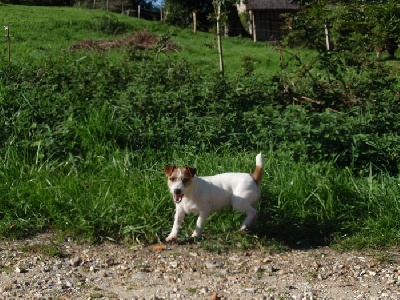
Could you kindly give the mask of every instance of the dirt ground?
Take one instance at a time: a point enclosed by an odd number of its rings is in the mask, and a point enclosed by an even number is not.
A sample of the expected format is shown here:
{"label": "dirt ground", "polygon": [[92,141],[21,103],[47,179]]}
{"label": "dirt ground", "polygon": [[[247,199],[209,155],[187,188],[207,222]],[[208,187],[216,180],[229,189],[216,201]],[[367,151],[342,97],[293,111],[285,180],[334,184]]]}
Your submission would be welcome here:
{"label": "dirt ground", "polygon": [[29,239],[12,241],[3,239],[0,244],[0,299],[189,299],[360,299],[400,299],[400,249],[375,252],[339,252],[327,247],[304,250],[291,250],[281,253],[271,254],[261,250],[242,251],[234,250],[220,254],[207,251],[196,245],[182,245],[174,244],[131,247],[107,242],[100,245],[81,244],[66,239],[61,241],[52,233],[44,233]]}
{"label": "dirt ground", "polygon": [[79,41],[69,48],[74,51],[83,49],[101,51],[125,47],[131,47],[140,50],[154,50],[156,47],[158,52],[162,52],[177,51],[178,47],[171,41],[160,41],[159,37],[155,34],[144,30],[125,37],[119,37],[109,40],[95,40],[87,39]]}

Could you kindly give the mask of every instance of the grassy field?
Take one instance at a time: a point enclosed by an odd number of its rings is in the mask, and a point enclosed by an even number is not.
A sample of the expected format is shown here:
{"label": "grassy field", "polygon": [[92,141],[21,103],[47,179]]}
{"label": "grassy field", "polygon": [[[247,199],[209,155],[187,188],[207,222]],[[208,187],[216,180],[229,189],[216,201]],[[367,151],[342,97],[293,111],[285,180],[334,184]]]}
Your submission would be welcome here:
{"label": "grassy field", "polygon": [[[207,222],[201,245],[219,251],[231,246],[245,248],[259,246],[276,247],[333,244],[345,247],[380,247],[400,244],[400,179],[398,171],[400,114],[390,101],[396,101],[393,91],[399,84],[398,79],[383,83],[387,88],[361,95],[374,103],[351,107],[342,113],[293,105],[293,97],[281,86],[279,50],[266,44],[237,38],[223,39],[226,78],[219,76],[216,40],[213,34],[190,31],[97,10],[0,5],[0,22],[11,29],[11,67],[7,61],[7,39],[0,38],[0,119],[2,123],[0,161],[0,237],[20,237],[55,228],[65,235],[99,241],[106,239],[145,243],[163,241],[171,229],[174,208],[162,169],[167,164],[197,166],[200,176],[229,171],[252,172],[256,153],[264,152],[265,168],[258,219],[248,234],[238,233],[244,215],[227,210],[213,215]],[[145,30],[158,36],[156,48],[144,51],[126,46],[106,51],[70,50],[71,46],[84,39],[109,40],[128,36]],[[185,221],[180,239],[187,241],[196,220],[191,215]],[[162,47],[168,38],[177,46],[176,51],[157,53],[157,47]],[[308,50],[288,50],[292,53],[302,52],[312,56]],[[304,80],[303,92],[311,89]],[[302,82],[307,74],[299,72]],[[369,76],[362,79],[368,84]]]}
{"label": "grassy field", "polygon": [[[196,67],[200,67],[205,71],[219,71],[219,62],[216,35],[200,32],[194,33],[190,30],[167,26],[158,22],[151,22],[122,15],[114,14],[108,14],[104,11],[65,7],[61,8],[1,5],[0,22],[5,26],[9,26],[12,44],[12,60],[16,65],[22,62],[44,60],[50,55],[61,55],[75,43],[83,39],[105,40],[115,38],[115,32],[127,35],[140,31],[145,30],[170,38],[180,49],[179,53],[168,53],[161,55],[159,59],[176,59],[176,57],[183,57]],[[279,69],[279,52],[264,43],[254,43],[250,40],[245,40],[237,38],[223,39],[224,57],[227,74],[235,75],[240,70],[247,60],[256,65],[257,74],[274,73]],[[2,60],[6,61],[6,48],[4,43]],[[0,42],[5,43],[5,38]]]}

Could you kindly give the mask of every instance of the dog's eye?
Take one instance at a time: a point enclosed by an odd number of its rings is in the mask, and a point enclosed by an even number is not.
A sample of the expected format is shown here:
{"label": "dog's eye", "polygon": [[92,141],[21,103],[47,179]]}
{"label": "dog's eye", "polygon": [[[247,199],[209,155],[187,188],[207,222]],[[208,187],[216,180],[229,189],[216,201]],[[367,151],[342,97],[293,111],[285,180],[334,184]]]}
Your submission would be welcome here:
{"label": "dog's eye", "polygon": [[189,179],[188,178],[184,178],[183,180],[182,178],[182,183],[185,184],[189,182]]}
{"label": "dog's eye", "polygon": [[169,180],[172,182],[174,182],[178,179],[175,177],[170,177]]}

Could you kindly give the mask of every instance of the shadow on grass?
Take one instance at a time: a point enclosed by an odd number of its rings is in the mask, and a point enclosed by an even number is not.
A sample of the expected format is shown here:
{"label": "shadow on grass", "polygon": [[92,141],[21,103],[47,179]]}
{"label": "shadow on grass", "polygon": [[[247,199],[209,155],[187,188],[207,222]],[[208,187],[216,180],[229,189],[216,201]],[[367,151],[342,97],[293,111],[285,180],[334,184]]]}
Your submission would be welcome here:
{"label": "shadow on grass", "polygon": [[311,215],[301,216],[292,211],[286,211],[268,203],[267,199],[271,195],[266,195],[259,205],[257,218],[252,227],[252,233],[256,235],[259,239],[274,240],[286,247],[294,249],[314,248],[315,247],[332,245],[343,237],[354,234],[355,230],[351,221],[338,217],[332,217],[328,219],[324,219],[317,215]]}

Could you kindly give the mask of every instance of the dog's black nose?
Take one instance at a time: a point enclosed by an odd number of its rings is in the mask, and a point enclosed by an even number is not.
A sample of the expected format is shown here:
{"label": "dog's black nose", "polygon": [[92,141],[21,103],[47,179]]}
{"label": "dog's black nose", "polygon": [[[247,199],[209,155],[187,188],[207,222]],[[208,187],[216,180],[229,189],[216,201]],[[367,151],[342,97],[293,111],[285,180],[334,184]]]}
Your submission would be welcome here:
{"label": "dog's black nose", "polygon": [[181,189],[174,189],[174,194],[180,195],[181,193]]}

